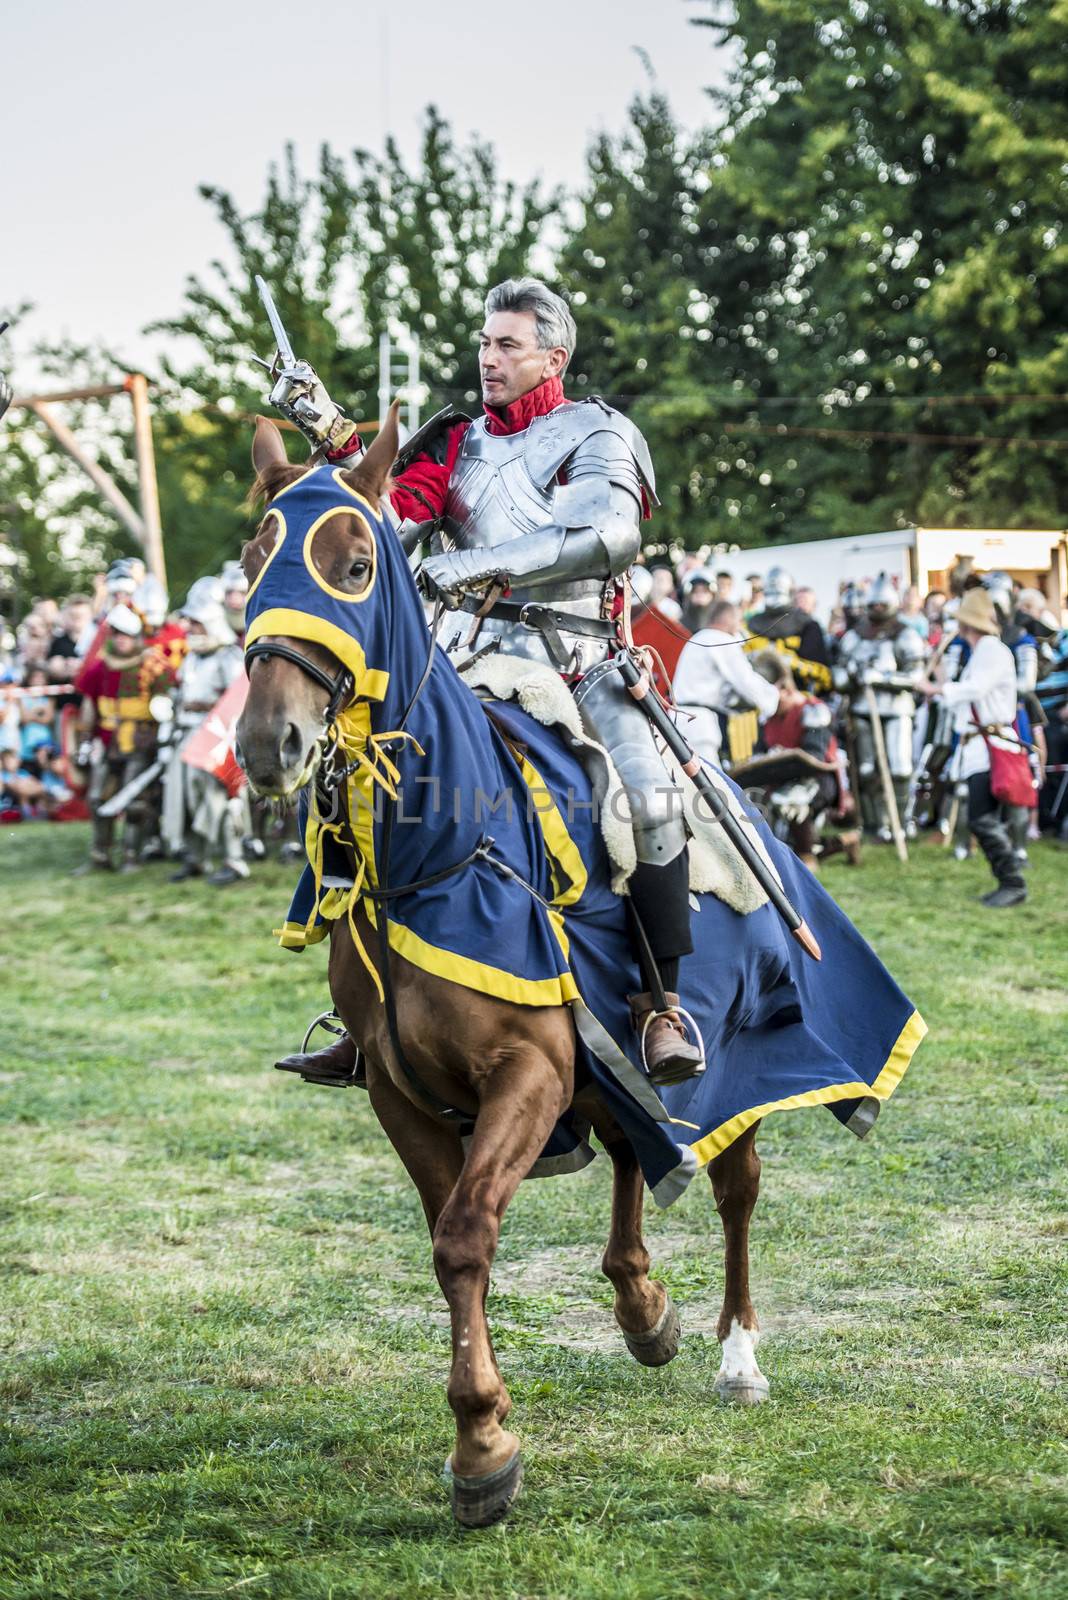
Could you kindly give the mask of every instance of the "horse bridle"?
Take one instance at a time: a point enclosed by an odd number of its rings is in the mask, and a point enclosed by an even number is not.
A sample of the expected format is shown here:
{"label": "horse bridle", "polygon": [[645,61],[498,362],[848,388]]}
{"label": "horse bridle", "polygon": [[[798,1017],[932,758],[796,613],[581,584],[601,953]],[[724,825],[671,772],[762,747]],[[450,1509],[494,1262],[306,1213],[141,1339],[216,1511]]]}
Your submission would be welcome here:
{"label": "horse bridle", "polygon": [[287,643],[263,639],[255,642],[245,650],[246,667],[257,658],[267,659],[273,656],[289,661],[297,666],[318,685],[326,690],[330,698],[324,713],[324,723],[327,728],[334,722],[353,690],[355,680],[350,670],[340,664],[336,675],[332,676],[328,671]]}

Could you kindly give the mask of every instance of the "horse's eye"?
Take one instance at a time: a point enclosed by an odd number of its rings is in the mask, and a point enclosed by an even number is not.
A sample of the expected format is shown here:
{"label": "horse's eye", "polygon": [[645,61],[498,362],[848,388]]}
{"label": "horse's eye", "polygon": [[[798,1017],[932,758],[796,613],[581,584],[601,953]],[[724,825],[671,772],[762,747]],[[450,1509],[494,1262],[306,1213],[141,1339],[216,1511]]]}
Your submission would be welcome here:
{"label": "horse's eye", "polygon": [[359,581],[366,577],[370,569],[370,562],[365,558],[358,558],[351,565],[348,576],[351,581]]}

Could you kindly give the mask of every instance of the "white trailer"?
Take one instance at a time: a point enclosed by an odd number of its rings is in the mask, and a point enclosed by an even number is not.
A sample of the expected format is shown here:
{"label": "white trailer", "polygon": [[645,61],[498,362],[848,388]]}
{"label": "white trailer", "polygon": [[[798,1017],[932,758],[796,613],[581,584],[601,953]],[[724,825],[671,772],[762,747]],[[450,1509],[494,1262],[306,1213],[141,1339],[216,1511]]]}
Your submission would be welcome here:
{"label": "white trailer", "polygon": [[978,529],[910,527],[898,530],[711,553],[706,562],[711,569],[730,572],[735,580],[735,593],[741,593],[746,578],[754,574],[764,577],[773,566],[785,566],[797,584],[814,588],[818,598],[818,614],[826,621],[845,583],[870,580],[885,572],[903,589],[915,583],[922,595],[934,588],[949,590],[950,574],[962,559],[969,559],[977,573],[1005,569],[1024,586],[1040,588],[1047,595],[1052,610],[1060,615],[1068,588],[1068,531],[1061,529]]}

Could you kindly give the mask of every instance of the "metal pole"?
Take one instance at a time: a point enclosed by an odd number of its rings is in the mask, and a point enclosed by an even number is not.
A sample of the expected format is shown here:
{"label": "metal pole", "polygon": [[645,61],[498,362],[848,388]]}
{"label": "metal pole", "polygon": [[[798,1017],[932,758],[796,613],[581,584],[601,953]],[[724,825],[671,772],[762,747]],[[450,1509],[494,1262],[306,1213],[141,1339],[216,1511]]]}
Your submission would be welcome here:
{"label": "metal pole", "polygon": [[127,529],[131,532],[141,545],[145,546],[145,524],[107,472],[85,452],[72,432],[42,400],[30,399],[29,407],[49,429],[62,449],[78,464],[91,480]]}
{"label": "metal pole", "polygon": [[420,340],[418,334],[412,334],[410,338],[408,387],[409,391],[408,412],[409,427],[413,433],[419,429],[421,412],[420,393]]}
{"label": "metal pole", "polygon": [[379,385],[378,390],[379,412],[379,427],[383,424],[390,405],[391,377],[391,341],[389,332],[385,330],[380,334],[379,347]]}
{"label": "metal pole", "polygon": [[131,374],[127,380],[132,403],[134,424],[134,445],[138,474],[142,519],[144,528],[143,545],[148,569],[166,589],[166,575],[147,380],[143,374]]}

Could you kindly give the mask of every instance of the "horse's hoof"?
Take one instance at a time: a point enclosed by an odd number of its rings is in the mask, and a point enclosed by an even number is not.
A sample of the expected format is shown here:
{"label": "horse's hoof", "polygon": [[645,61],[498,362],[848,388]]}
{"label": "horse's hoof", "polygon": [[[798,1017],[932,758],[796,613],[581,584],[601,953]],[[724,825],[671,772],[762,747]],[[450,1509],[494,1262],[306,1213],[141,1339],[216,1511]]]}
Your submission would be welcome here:
{"label": "horse's hoof", "polygon": [[714,1388],[720,1399],[726,1403],[745,1406],[761,1404],[768,1399],[770,1387],[768,1379],[759,1373],[748,1375],[730,1377],[720,1374],[715,1381]]}
{"label": "horse's hoof", "polygon": [[463,1527],[478,1528],[491,1526],[504,1518],[519,1493],[525,1472],[519,1450],[504,1464],[489,1474],[477,1477],[463,1477],[454,1473],[450,1460],[446,1461],[443,1475],[450,1486],[452,1511],[456,1519]]}
{"label": "horse's hoof", "polygon": [[661,1366],[670,1362],[678,1353],[681,1337],[681,1326],[680,1319],[669,1292],[665,1289],[665,1305],[660,1317],[652,1329],[640,1334],[633,1334],[621,1329],[628,1350],[639,1363],[651,1367]]}

